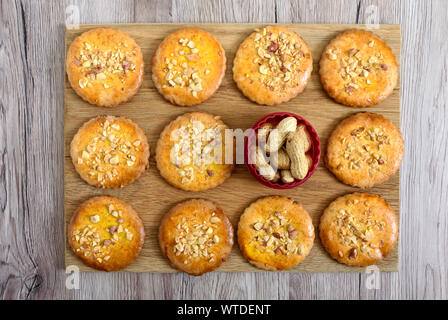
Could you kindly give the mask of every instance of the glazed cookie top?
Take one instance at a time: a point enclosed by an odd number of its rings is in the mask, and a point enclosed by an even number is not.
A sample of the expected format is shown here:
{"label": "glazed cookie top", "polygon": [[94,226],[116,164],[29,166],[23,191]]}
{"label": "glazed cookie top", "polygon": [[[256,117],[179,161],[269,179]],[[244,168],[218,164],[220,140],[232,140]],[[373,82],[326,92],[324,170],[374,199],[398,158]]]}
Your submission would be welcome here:
{"label": "glazed cookie top", "polygon": [[372,32],[361,30],[349,30],[340,34],[329,43],[325,49],[320,61],[320,77],[324,88],[332,98],[341,103],[349,106],[358,107],[367,107],[378,104],[386,99],[392,92],[396,85],[398,77],[398,66],[394,55],[390,47],[379,37]]}
{"label": "glazed cookie top", "polygon": [[121,269],[133,262],[138,256],[143,245],[145,235],[142,221],[132,207],[123,201],[117,198],[108,196],[101,196],[92,198],[84,202],[78,209],[73,216],[67,230],[68,238],[69,243],[76,255],[88,265],[94,268],[107,271],[113,271]]}
{"label": "glazed cookie top", "polygon": [[313,62],[309,48],[303,39],[296,33],[284,27],[272,26],[268,26],[260,30],[257,29],[247,38],[243,41],[238,50],[235,57],[233,69],[234,79],[241,90],[248,98],[260,104],[272,105],[288,101],[303,91],[310,77],[313,67]]}
{"label": "glazed cookie top", "polygon": [[269,196],[256,201],[246,208],[240,219],[238,226],[238,240],[240,248],[244,255],[251,263],[260,268],[268,270],[281,270],[288,269],[303,261],[310,251],[313,245],[314,237],[314,228],[311,218],[305,209],[297,202],[289,198],[274,196]]}
{"label": "glazed cookie top", "polygon": [[83,125],[78,131],[72,140],[70,149],[71,157],[77,171],[86,182],[100,188],[113,188],[122,187],[130,183],[139,177],[149,165],[149,157],[150,153],[147,139],[142,129],[136,124],[130,120],[122,117],[106,116],[101,116],[90,120]]}
{"label": "glazed cookie top", "polygon": [[142,82],[144,71],[144,64],[141,50],[134,40],[126,34],[118,30],[99,28],[85,32],[75,39],[70,46],[67,54],[66,67],[68,78],[73,88],[83,99],[92,104],[108,107],[117,105],[126,102],[136,93]]}
{"label": "glazed cookie top", "polygon": [[206,190],[215,187],[223,182],[229,177],[233,168],[233,143],[231,148],[226,148],[225,131],[228,127],[221,121],[219,117],[206,113],[198,112],[184,114],[180,116],[165,127],[161,134],[157,144],[156,155],[157,166],[161,174],[170,184],[183,190],[194,191]]}
{"label": "glazed cookie top", "polygon": [[389,179],[399,168],[403,157],[404,145],[401,133],[398,128],[393,125],[391,121],[378,114],[368,113],[358,113],[343,120],[333,131],[328,141],[326,157],[326,166],[343,182],[350,185],[362,188],[367,188],[383,182]]}
{"label": "glazed cookie top", "polygon": [[365,266],[373,264],[379,261],[391,253],[394,247],[398,236],[398,222],[395,214],[384,199],[377,195],[362,193],[354,193],[337,198],[325,210],[320,222],[320,237],[324,246],[332,257],[342,263],[352,266]]}
{"label": "glazed cookie top", "polygon": [[159,46],[154,56],[152,66],[154,84],[162,95],[172,103],[182,106],[191,106],[196,105],[208,99],[219,87],[225,73],[226,63],[226,59],[224,50],[221,45],[214,36],[207,32],[199,29],[188,28],[176,31],[165,38]]}
{"label": "glazed cookie top", "polygon": [[168,212],[163,219],[159,231],[159,242],[163,252],[173,266],[178,269],[193,275],[200,275],[204,273],[209,272],[220,266],[230,253],[233,243],[233,228],[228,218],[217,204],[211,201],[203,199],[191,199],[183,202],[177,205]]}

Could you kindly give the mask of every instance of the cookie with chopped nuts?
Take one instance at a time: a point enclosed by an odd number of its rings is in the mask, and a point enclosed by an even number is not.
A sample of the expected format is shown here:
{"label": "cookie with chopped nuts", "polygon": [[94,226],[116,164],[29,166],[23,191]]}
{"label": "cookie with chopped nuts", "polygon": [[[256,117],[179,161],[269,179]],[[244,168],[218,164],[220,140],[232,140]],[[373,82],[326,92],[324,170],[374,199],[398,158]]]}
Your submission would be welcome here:
{"label": "cookie with chopped nuts", "polygon": [[274,105],[286,102],[300,94],[305,88],[310,78],[313,68],[313,62],[310,50],[301,36],[289,29],[277,26],[268,26],[260,30],[257,29],[248,37],[242,42],[235,56],[233,67],[233,77],[238,87],[246,97],[259,104],[268,105]]}
{"label": "cookie with chopped nuts", "polygon": [[328,169],[342,182],[349,185],[361,188],[368,188],[386,181],[398,171],[403,157],[404,149],[404,143],[400,130],[389,120],[378,114],[370,113],[358,113],[347,118],[338,124],[332,133],[328,141],[325,162]]}
{"label": "cookie with chopped nuts", "polygon": [[127,203],[117,198],[109,196],[100,196],[91,198],[84,202],[77,210],[72,217],[67,229],[68,242],[74,253],[87,265],[98,270],[111,271],[121,270],[131,264],[139,255],[144,243],[144,239],[145,235],[143,223],[136,211]]}
{"label": "cookie with chopped nuts", "polygon": [[225,52],[221,45],[214,36],[207,32],[200,29],[192,28],[185,28],[177,31],[167,36],[161,43],[157,49],[153,58],[152,65],[152,78],[155,86],[164,98],[174,104],[181,106],[193,106],[201,103],[210,98],[217,90],[221,84],[226,68],[226,59]]}
{"label": "cookie with chopped nuts", "polygon": [[[194,112],[192,113],[187,113],[178,117],[164,128],[157,143],[156,152],[156,162],[161,175],[166,181],[175,187],[189,191],[204,191],[215,187],[221,184],[228,178],[229,178],[234,167],[233,156],[233,143],[226,148],[225,130],[229,128],[220,120],[220,117],[201,112]],[[233,142],[233,138],[229,140]]]}
{"label": "cookie with chopped nuts", "polygon": [[320,238],[324,247],[331,257],[341,263],[351,266],[359,266],[361,267],[376,264],[391,253],[397,241],[398,235],[398,223],[397,218],[394,212],[386,201],[378,195],[363,193],[353,193],[338,198],[331,203],[325,210],[321,217],[319,226]]}
{"label": "cookie with chopped nuts", "polygon": [[315,235],[311,217],[301,204],[289,198],[277,196],[270,196],[259,199],[254,202],[245,210],[240,219],[238,226],[238,242],[242,253],[247,258],[249,262],[258,268],[271,271],[289,269],[297,265],[305,259],[313,246]]}
{"label": "cookie with chopped nuts", "polygon": [[100,116],[86,122],[78,131],[71,142],[70,151],[72,161],[81,178],[89,184],[99,188],[115,188],[122,187],[132,182],[140,176],[149,165],[150,150],[148,142],[145,134],[141,128],[131,120],[122,117],[106,116]]}
{"label": "cookie with chopped nuts", "polygon": [[87,31],[76,38],[72,43],[67,53],[66,62],[66,68],[68,79],[72,87],[79,96],[86,101],[92,104],[105,107],[112,107],[129,101],[137,92],[143,81],[144,65],[142,53],[140,48],[130,36],[118,30],[107,28],[98,28]]}
{"label": "cookie with chopped nuts", "polygon": [[159,230],[159,243],[162,251],[173,267],[189,274],[197,276],[210,272],[219,267],[227,258],[231,251],[233,244],[233,228],[228,218],[220,207],[212,201],[204,199],[191,199],[178,204],[165,214],[162,220]]}
{"label": "cookie with chopped nuts", "polygon": [[379,37],[373,33],[368,31],[354,29],[343,32],[334,38],[327,46],[324,51],[320,60],[320,79],[323,87],[330,97],[342,104],[354,107],[368,107],[379,104],[387,98],[393,91],[397,83],[398,75],[398,65],[394,54],[389,46]]}

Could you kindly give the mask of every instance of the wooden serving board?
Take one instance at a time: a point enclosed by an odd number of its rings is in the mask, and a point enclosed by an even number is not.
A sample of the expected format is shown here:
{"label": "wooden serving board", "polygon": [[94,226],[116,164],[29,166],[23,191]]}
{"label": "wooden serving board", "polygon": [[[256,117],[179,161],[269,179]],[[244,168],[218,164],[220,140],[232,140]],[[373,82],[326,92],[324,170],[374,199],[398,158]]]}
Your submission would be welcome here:
{"label": "wooden serving board", "polygon": [[[400,126],[400,81],[391,96],[383,103],[368,109],[351,108],[333,102],[322,89],[318,75],[318,62],[324,48],[333,37],[344,30],[355,28],[366,29],[365,25],[319,24],[294,24],[284,25],[300,34],[309,45],[314,59],[314,69],[310,82],[302,94],[286,103],[272,107],[256,105],[242,95],[232,79],[232,65],[235,52],[242,41],[256,28],[263,28],[262,24],[118,24],[114,25],[82,25],[79,30],[66,30],[66,50],[76,36],[90,29],[100,27],[112,27],[129,34],[142,48],[145,65],[144,81],[137,95],[128,103],[112,108],[103,108],[91,105],[79,98],[65,77],[65,216],[67,225],[76,208],[88,198],[100,195],[112,195],[130,203],[143,219],[147,236],[140,257],[124,271],[141,272],[176,272],[161,254],[157,240],[158,227],[162,217],[176,203],[191,198],[206,198],[217,202],[229,216],[235,228],[242,211],[257,198],[269,195],[287,196],[302,202],[312,217],[314,225],[318,225],[320,216],[327,205],[339,196],[361,190],[340,183],[325,167],[322,161],[314,174],[305,184],[291,190],[276,190],[263,186],[252,177],[244,165],[237,165],[231,177],[217,188],[203,192],[190,192],[179,190],[166,183],[157,170],[154,158],[155,146],[160,133],[167,124],[181,114],[193,111],[202,111],[221,116],[223,121],[231,128],[249,128],[259,119],[270,113],[284,111],[296,113],[308,120],[318,132],[324,153],[329,135],[338,122],[348,116],[361,111],[368,111],[382,114],[396,125]],[[121,189],[98,189],[85,183],[76,172],[70,158],[69,145],[74,135],[84,122],[99,115],[125,116],[136,122],[147,134],[151,148],[150,168],[135,182]],[[154,52],[165,36],[178,29],[187,27],[199,27],[211,33],[220,41],[226,52],[227,62],[227,72],[220,88],[212,98],[197,107],[188,108],[175,106],[164,100],[155,88],[151,78],[151,63]],[[299,265],[288,271],[292,272],[365,272],[364,268],[347,267],[331,259],[321,245],[316,227],[316,240],[309,256]],[[399,173],[385,183],[364,191],[381,195],[387,200],[398,216],[400,212],[399,185]],[[240,252],[235,237],[235,244],[228,260],[216,271],[229,272],[247,272],[260,271],[247,262]],[[399,25],[380,25],[378,29],[371,30],[388,42],[400,64],[401,30]],[[398,271],[399,258],[398,243],[393,252],[377,266],[382,271]],[[96,271],[84,265],[73,253],[66,242],[66,265],[77,265],[81,271]]]}

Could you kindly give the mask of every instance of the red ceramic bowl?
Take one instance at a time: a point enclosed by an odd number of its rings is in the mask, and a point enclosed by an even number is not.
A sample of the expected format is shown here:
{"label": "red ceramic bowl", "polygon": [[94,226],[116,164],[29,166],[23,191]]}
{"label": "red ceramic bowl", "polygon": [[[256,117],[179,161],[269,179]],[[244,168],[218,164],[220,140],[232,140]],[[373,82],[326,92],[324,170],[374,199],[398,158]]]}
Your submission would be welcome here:
{"label": "red ceramic bowl", "polygon": [[[253,131],[245,138],[244,149],[244,158],[246,166],[253,177],[262,184],[273,189],[290,189],[299,186],[308,180],[315,171],[319,163],[321,151],[320,141],[317,133],[310,123],[303,118],[295,114],[286,112],[276,112],[268,115],[256,122],[252,127]],[[253,163],[252,158],[249,164],[249,158],[250,156],[249,149],[252,144],[257,143],[256,138],[256,133],[261,126],[266,123],[271,123],[275,126],[284,118],[289,116],[294,117],[297,119],[298,124],[304,124],[309,134],[312,141],[311,147],[307,154],[309,154],[313,160],[313,164],[306,177],[302,179],[289,184],[285,184],[280,181],[276,183],[266,180],[263,176],[259,174]]]}

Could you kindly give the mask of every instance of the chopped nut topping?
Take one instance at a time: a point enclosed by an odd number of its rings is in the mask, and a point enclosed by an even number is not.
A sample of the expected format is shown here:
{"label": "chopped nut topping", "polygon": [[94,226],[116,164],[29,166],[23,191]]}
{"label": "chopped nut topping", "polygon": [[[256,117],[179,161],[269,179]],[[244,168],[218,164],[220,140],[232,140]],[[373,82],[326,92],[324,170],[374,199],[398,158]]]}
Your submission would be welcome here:
{"label": "chopped nut topping", "polygon": [[301,249],[297,239],[298,231],[289,223],[289,219],[284,218],[285,212],[274,211],[266,220],[256,222],[253,226],[254,230],[257,231],[254,238],[254,242],[259,250],[263,252],[270,252],[276,254],[288,255],[291,254],[301,254]]}
{"label": "chopped nut topping", "polygon": [[344,170],[346,169],[359,171],[364,168],[368,168],[376,171],[370,171],[372,174],[381,169],[378,165],[384,165],[387,160],[387,155],[383,150],[385,145],[390,145],[390,138],[385,133],[384,128],[375,127],[369,128],[359,127],[359,128],[352,130],[349,137],[340,137],[340,140],[343,147],[343,151],[342,155],[344,160],[337,166],[337,170]]}
{"label": "chopped nut topping", "polygon": [[[117,234],[120,231],[118,226],[112,226],[108,229],[111,236],[111,238],[101,238],[101,234],[94,224],[101,222],[101,214],[99,213],[89,216],[89,219],[92,224],[88,224],[78,229],[72,230],[71,238],[75,245],[75,251],[80,254],[84,255],[86,257],[92,257],[99,263],[110,260],[110,251],[114,243],[116,243],[119,239]],[[112,212],[116,212],[112,204],[105,207],[105,214],[107,215]],[[128,241],[132,239],[132,237],[127,236]],[[126,233],[130,233],[126,228]]]}
{"label": "chopped nut topping", "polygon": [[[348,94],[352,94],[357,90],[366,86],[369,86],[372,82],[370,75],[382,70],[386,71],[388,69],[386,64],[382,63],[383,57],[378,51],[375,55],[368,56],[366,51],[361,51],[356,48],[352,48],[345,52],[341,52],[340,48],[329,48],[326,53],[329,59],[333,61],[338,61],[340,66],[339,73],[345,84],[345,89]],[[375,44],[374,39],[368,43],[368,48],[373,48]],[[371,77],[375,80],[375,75]],[[367,50],[367,51],[371,52],[371,49]]]}
{"label": "chopped nut topping", "polygon": [[82,79],[79,80],[78,83],[80,87],[80,88],[84,88],[86,87],[88,83],[87,79],[82,78]]}
{"label": "chopped nut topping", "polygon": [[349,253],[349,258],[351,259],[355,259],[357,257],[358,253],[356,249],[357,248],[352,248]]}
{"label": "chopped nut topping", "polygon": [[214,223],[210,223],[212,219],[217,217],[212,216],[209,221],[196,222],[195,220],[191,221],[192,225],[191,229],[184,220],[176,226],[176,232],[175,245],[173,249],[177,257],[178,256],[183,255],[185,259],[183,263],[188,263],[189,259],[202,258],[206,258],[209,263],[213,262],[214,253],[211,252],[214,245],[219,243],[220,239],[216,232],[217,225]]}
{"label": "chopped nut topping", "polygon": [[90,221],[93,223],[98,223],[100,220],[100,216],[98,215],[94,215],[90,216]]}
{"label": "chopped nut topping", "polygon": [[254,229],[258,231],[262,229],[263,225],[263,223],[259,222],[258,222],[254,224]]}
{"label": "chopped nut topping", "polygon": [[273,90],[283,89],[290,86],[295,86],[295,80],[300,72],[301,62],[305,56],[304,52],[301,49],[301,45],[293,38],[289,38],[285,33],[281,32],[277,33],[269,32],[264,27],[263,31],[257,31],[254,38],[255,46],[258,56],[253,62],[259,65],[258,70],[261,75],[259,79],[268,89]]}
{"label": "chopped nut topping", "polygon": [[110,234],[112,234],[112,235],[117,231],[118,227],[115,225],[114,225],[110,227],[109,230]]}
{"label": "chopped nut topping", "polygon": [[[186,39],[179,39],[179,43],[181,46],[181,50],[175,49],[177,52],[177,57],[172,59],[166,58],[164,70],[166,83],[162,87],[166,88],[166,86],[173,87],[187,88],[193,97],[197,97],[199,92],[203,91],[202,84],[202,79],[195,69],[188,66],[188,61],[192,61],[200,57],[200,51],[192,40]],[[170,56],[174,56],[173,52]]]}
{"label": "chopped nut topping", "polygon": [[[381,246],[382,241],[380,239],[379,243],[375,243],[371,242],[371,233],[374,232],[383,231],[385,226],[384,222],[374,219],[370,215],[370,208],[364,202],[358,206],[353,202],[349,204],[349,210],[340,210],[337,214],[336,219],[331,223],[336,227],[339,243],[343,246],[350,247],[350,250],[346,254],[351,259],[356,259],[360,251],[367,254],[373,250]],[[358,211],[364,212],[363,214],[356,216],[351,213]],[[344,257],[344,253],[340,251],[338,254],[340,257]]]}
{"label": "chopped nut topping", "polygon": [[218,223],[222,221],[217,217],[211,217],[210,220],[211,223]]}
{"label": "chopped nut topping", "polygon": [[[108,247],[110,243],[108,245],[107,240],[103,240],[103,245],[101,245],[102,239],[101,241],[100,235],[96,228],[92,225],[88,224],[80,229],[74,230],[71,235],[73,241],[75,245],[76,249],[75,251],[87,257],[92,256],[100,263],[102,262],[102,258],[109,253]],[[90,216],[90,222],[96,223],[100,221],[99,215]]]}
{"label": "chopped nut topping", "polygon": [[[81,70],[84,75],[79,81],[80,88],[91,87],[93,82],[98,81],[106,81],[110,76],[117,75],[119,76],[121,81],[125,83],[126,77],[128,72],[135,72],[135,65],[132,61],[136,56],[135,48],[129,49],[125,49],[129,46],[127,43],[119,44],[111,50],[103,50],[97,47],[92,47],[92,45],[86,42],[80,51],[80,55],[74,58],[75,63]],[[110,88],[105,82],[103,84],[104,88]]]}
{"label": "chopped nut topping", "polygon": [[109,161],[109,163],[113,165],[117,165],[119,163],[119,159],[118,156],[113,156],[115,157],[111,157]]}

